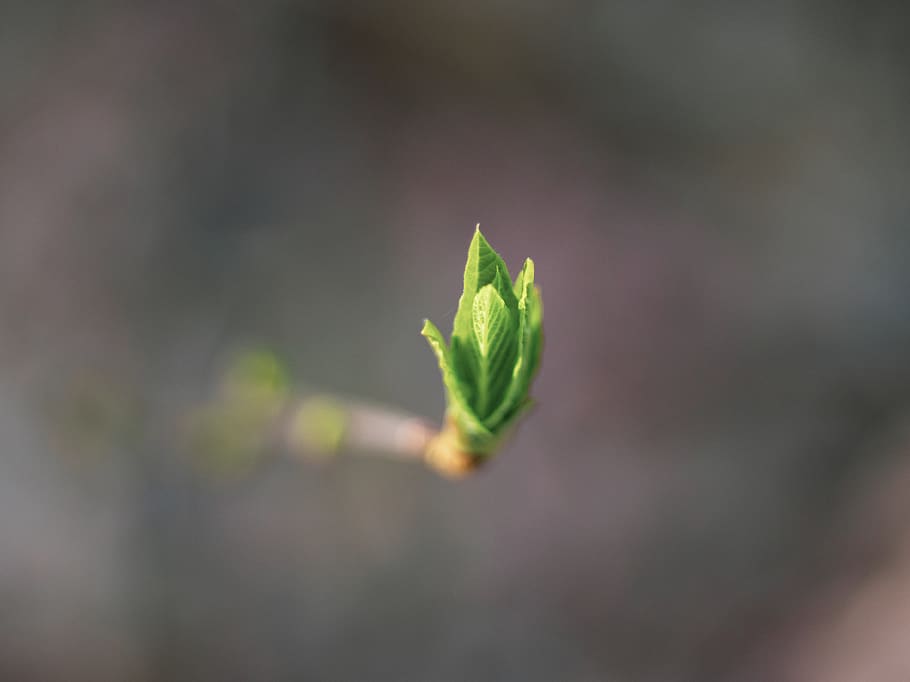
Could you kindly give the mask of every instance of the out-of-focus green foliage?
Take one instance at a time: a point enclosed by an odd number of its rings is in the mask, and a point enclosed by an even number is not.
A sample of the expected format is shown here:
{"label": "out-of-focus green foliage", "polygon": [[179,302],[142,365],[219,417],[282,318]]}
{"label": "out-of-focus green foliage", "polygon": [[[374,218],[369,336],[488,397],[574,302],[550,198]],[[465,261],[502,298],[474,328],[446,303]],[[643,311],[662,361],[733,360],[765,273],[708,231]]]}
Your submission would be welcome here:
{"label": "out-of-focus green foliage", "polygon": [[460,447],[466,452],[479,457],[490,455],[531,402],[529,395],[531,383],[539,367],[542,348],[542,307],[539,290],[534,281],[534,263],[529,257],[513,283],[503,260],[477,228],[469,248],[464,277],[464,288],[455,317],[451,340],[448,345],[436,326],[426,319],[422,332],[437,356],[446,391],[448,420],[456,427]]}
{"label": "out-of-focus green foliage", "polygon": [[291,418],[288,427],[288,441],[294,452],[305,453],[312,457],[329,457],[337,453],[343,441],[348,425],[348,412],[340,402],[328,396],[315,395],[304,400]]}
{"label": "out-of-focus green foliage", "polygon": [[198,409],[190,415],[189,434],[191,450],[197,464],[210,474],[231,476],[244,473],[256,464],[268,447],[280,414],[287,401],[289,386],[287,374],[279,360],[269,352],[258,350],[244,352],[236,356],[227,366],[217,395],[212,403]]}

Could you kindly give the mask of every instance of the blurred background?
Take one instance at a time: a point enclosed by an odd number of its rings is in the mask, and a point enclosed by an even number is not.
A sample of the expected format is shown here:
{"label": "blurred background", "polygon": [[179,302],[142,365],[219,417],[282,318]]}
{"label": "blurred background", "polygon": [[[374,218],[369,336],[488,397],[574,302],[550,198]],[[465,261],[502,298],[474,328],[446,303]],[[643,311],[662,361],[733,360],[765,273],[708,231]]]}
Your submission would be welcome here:
{"label": "blurred background", "polygon": [[[13,680],[811,681],[910,681],[910,235],[910,20],[905,3],[837,0],[751,3],[440,1],[83,2],[6,0],[0,10],[0,679]],[[467,246],[476,222],[513,269],[533,256],[545,304],[546,351],[534,392],[539,405],[498,459],[476,477],[454,484],[417,465],[350,456],[313,464],[269,447],[238,466],[199,466],[183,428],[192,414],[213,399],[233,352],[266,347],[285,363],[290,390],[325,389],[441,419],[444,404],[437,367],[419,332],[424,316],[450,328]]]}

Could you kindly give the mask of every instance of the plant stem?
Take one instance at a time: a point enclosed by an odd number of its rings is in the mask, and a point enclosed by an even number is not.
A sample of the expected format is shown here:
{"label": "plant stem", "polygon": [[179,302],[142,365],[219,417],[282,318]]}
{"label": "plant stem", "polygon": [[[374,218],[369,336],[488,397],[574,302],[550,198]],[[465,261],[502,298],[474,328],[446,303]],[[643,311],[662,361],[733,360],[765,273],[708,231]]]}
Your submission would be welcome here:
{"label": "plant stem", "polygon": [[406,461],[422,461],[446,476],[461,477],[475,469],[478,461],[457,447],[453,427],[448,424],[440,431],[421,417],[412,414],[337,397],[324,395],[313,395],[292,402],[281,421],[278,438],[289,453],[309,458],[333,456],[343,451],[365,456],[375,456]]}

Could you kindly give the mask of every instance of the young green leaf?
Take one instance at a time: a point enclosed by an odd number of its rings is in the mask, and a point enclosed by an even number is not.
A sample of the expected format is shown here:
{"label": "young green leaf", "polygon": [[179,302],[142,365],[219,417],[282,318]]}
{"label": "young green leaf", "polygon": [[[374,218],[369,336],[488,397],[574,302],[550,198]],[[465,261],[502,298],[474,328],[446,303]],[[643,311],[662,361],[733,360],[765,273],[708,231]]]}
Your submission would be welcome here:
{"label": "young green leaf", "polygon": [[427,340],[436,355],[446,390],[447,408],[449,412],[458,415],[465,428],[466,432],[472,434],[472,438],[489,438],[489,432],[475,416],[469,406],[465,390],[471,386],[464,386],[455,372],[453,364],[450,360],[453,353],[446,346],[443,336],[436,326],[429,320],[425,320],[422,334]]}
{"label": "young green leaf", "polygon": [[476,414],[482,420],[495,409],[509,385],[515,360],[516,337],[512,325],[512,311],[508,310],[504,301],[493,285],[489,284],[481,288],[473,301],[473,322],[475,343],[478,356]]}
{"label": "young green leaf", "polygon": [[[489,284],[495,284],[498,291],[505,301],[509,302],[505,295],[503,278],[508,279],[508,269],[499,254],[493,250],[480,231],[478,224],[470,245],[464,275],[464,286],[455,317],[452,334],[466,340],[470,338],[473,326],[473,299],[481,288]],[[515,298],[513,292],[511,299]]]}
{"label": "young green leaf", "polygon": [[517,334],[517,356],[513,366],[510,385],[502,401],[486,422],[489,427],[494,429],[504,422],[509,420],[521,407],[538,364],[536,356],[539,352],[534,340],[541,335],[539,320],[532,312],[535,299],[539,299],[534,283],[534,262],[528,257],[516,280],[516,291],[519,295],[518,303],[519,323]]}

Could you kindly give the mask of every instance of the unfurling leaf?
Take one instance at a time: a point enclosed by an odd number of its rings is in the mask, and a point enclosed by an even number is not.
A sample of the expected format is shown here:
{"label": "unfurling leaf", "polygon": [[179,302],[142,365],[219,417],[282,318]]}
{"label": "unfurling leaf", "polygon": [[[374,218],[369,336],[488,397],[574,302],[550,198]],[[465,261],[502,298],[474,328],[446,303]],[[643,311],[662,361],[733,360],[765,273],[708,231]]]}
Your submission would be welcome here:
{"label": "unfurling leaf", "polygon": [[452,336],[449,345],[435,326],[427,320],[422,331],[437,357],[446,391],[447,405],[447,423],[442,435],[445,447],[457,450],[475,464],[493,454],[517,419],[531,403],[529,390],[540,363],[542,343],[542,309],[539,290],[534,283],[534,263],[528,258],[513,284],[505,263],[484,238],[478,227],[469,248],[464,277],[464,288],[454,320]]}

